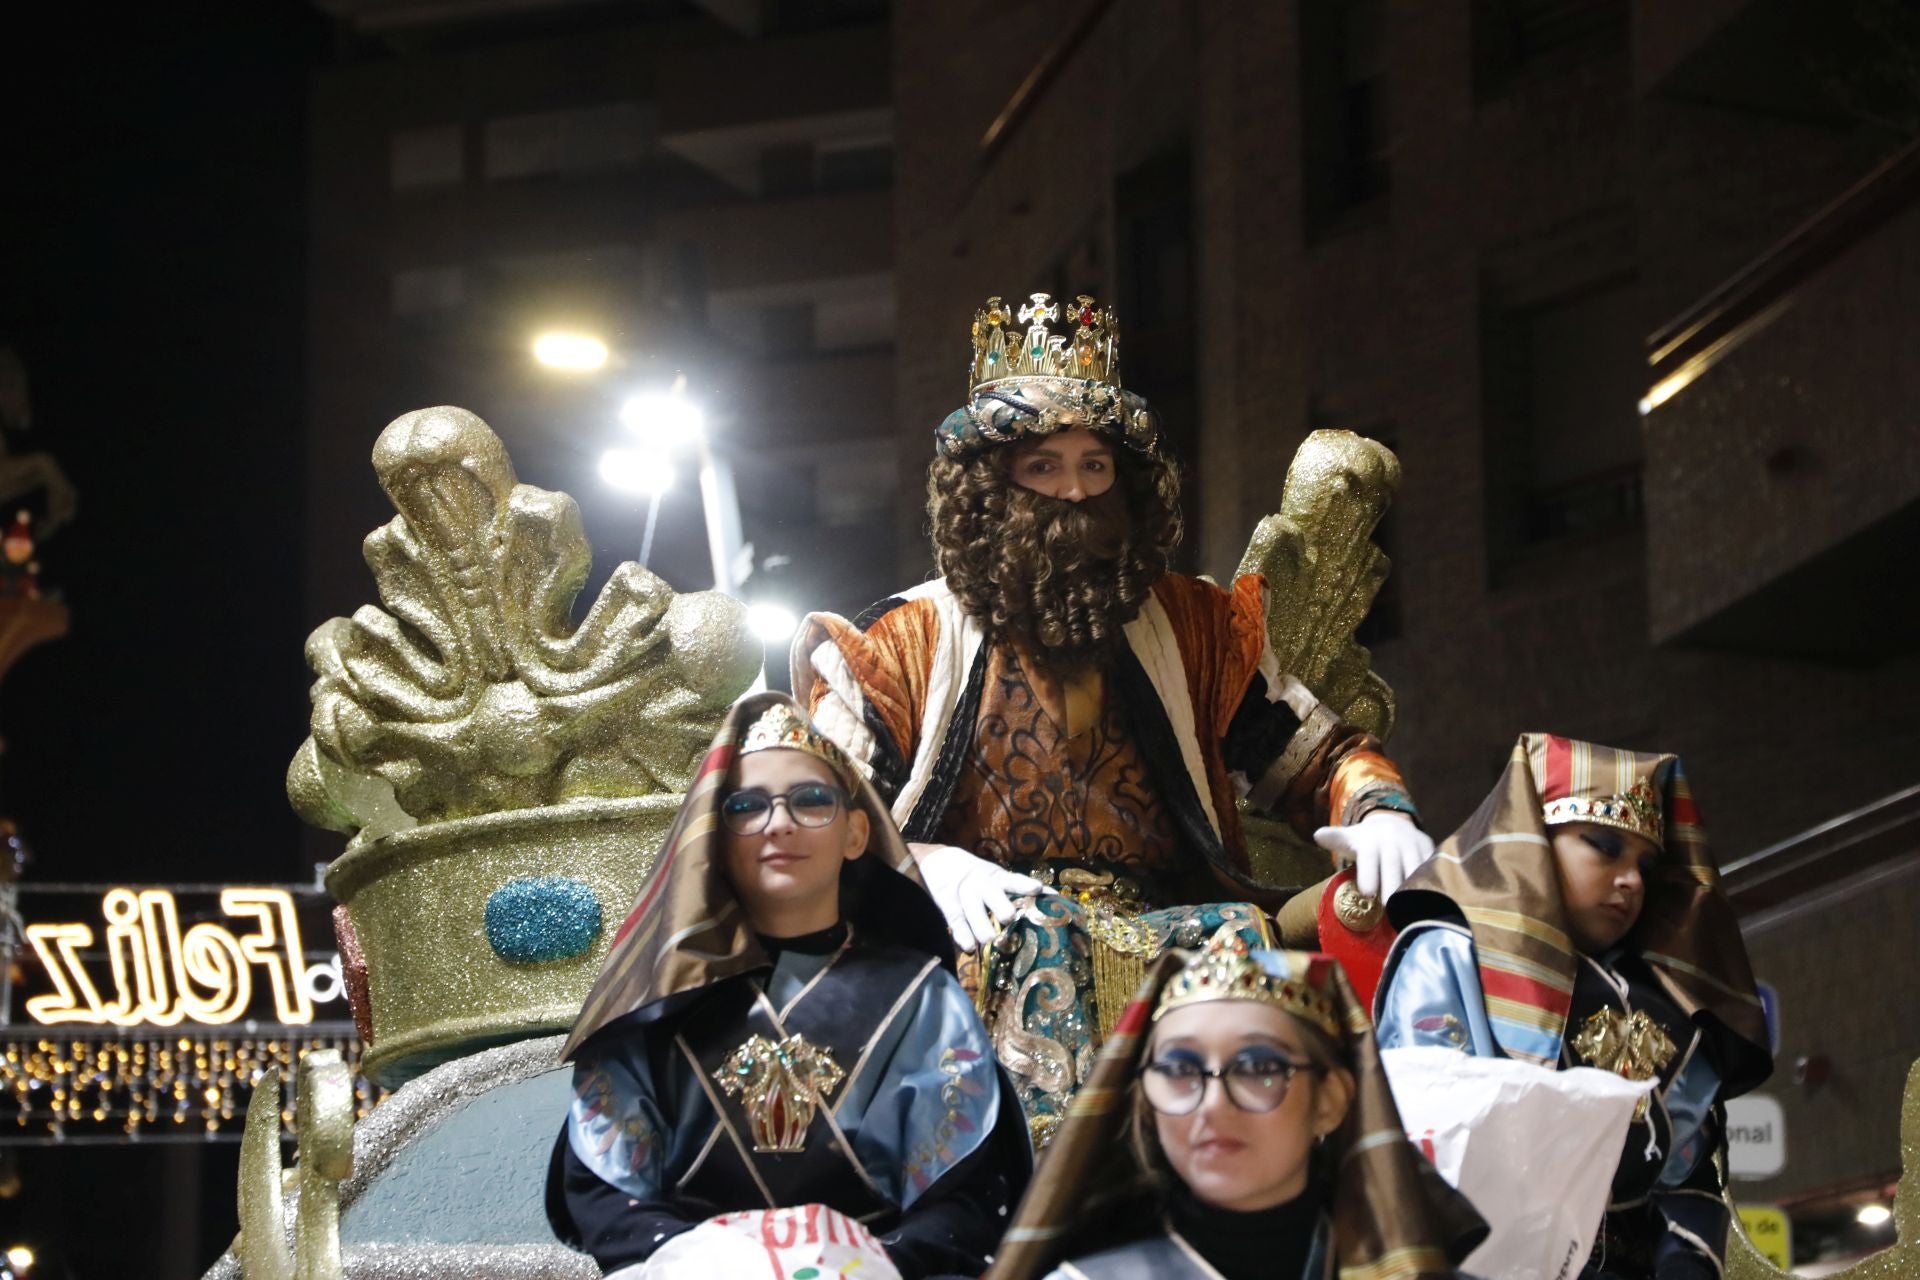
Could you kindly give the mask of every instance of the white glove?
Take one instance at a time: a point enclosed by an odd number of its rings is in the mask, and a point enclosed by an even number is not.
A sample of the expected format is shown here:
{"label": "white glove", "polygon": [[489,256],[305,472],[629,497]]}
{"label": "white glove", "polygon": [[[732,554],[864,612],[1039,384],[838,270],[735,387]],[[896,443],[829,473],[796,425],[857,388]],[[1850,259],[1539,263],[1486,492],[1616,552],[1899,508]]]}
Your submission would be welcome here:
{"label": "white glove", "polygon": [[1051,892],[1045,885],[953,846],[914,843],[911,849],[923,880],[947,923],[957,947],[963,954],[990,943],[1017,912],[1011,898]]}
{"label": "white glove", "polygon": [[1405,814],[1389,809],[1376,809],[1353,825],[1322,827],[1315,832],[1315,842],[1355,866],[1355,885],[1361,893],[1385,902],[1418,867],[1435,854],[1434,842]]}

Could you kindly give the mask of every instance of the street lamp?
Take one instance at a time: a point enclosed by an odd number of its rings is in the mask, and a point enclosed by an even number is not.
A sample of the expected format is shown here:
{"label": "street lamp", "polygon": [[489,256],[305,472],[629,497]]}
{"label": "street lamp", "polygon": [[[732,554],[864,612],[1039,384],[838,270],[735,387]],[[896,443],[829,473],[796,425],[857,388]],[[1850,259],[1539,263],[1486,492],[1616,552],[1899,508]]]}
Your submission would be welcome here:
{"label": "street lamp", "polygon": [[789,640],[797,629],[798,619],[792,611],[780,605],[764,602],[749,604],[747,614],[749,627],[762,642],[769,646],[777,646]]}
{"label": "street lamp", "polygon": [[598,469],[603,480],[617,489],[649,495],[648,511],[639,559],[642,568],[648,565],[662,496],[676,483],[677,473],[670,455],[663,450],[652,448],[639,449],[615,448],[603,452]]}
{"label": "street lamp", "polygon": [[[749,568],[740,562],[745,558],[738,501],[730,462],[711,448],[702,408],[685,395],[685,376],[680,375],[668,391],[647,393],[630,398],[619,412],[622,424],[642,441],[643,449],[635,452],[666,458],[675,450],[692,446],[698,458],[699,476],[715,590],[735,596]],[[657,509],[658,493],[649,514],[649,537]],[[602,475],[607,475],[608,459],[602,458]],[[642,564],[648,547],[643,544]]]}
{"label": "street lamp", "polygon": [[569,371],[592,371],[603,367],[609,359],[609,350],[603,341],[590,335],[564,332],[550,332],[538,336],[533,343],[533,354],[540,363],[550,368]]}

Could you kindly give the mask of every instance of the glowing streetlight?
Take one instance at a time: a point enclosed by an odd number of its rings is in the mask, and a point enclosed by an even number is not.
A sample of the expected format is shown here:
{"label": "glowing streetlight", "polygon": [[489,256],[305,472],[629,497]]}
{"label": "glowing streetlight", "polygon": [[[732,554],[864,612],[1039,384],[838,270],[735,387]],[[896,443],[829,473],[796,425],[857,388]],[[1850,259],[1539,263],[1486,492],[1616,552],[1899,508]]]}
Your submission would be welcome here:
{"label": "glowing streetlight", "polygon": [[5,1250],[5,1256],[9,1265],[15,1272],[23,1274],[31,1269],[36,1259],[35,1251],[25,1245],[15,1245]]}
{"label": "glowing streetlight", "polygon": [[[623,425],[642,440],[643,448],[637,452],[664,459],[673,450],[691,447],[698,457],[699,479],[716,591],[735,595],[745,572],[737,566],[743,558],[743,542],[737,494],[729,461],[711,448],[702,407],[686,395],[686,377],[680,374],[669,389],[635,395],[622,406],[619,416]],[[660,495],[655,490],[640,562],[646,564]],[[634,471],[624,460],[613,464],[615,474],[628,475]],[[608,461],[603,456],[602,475],[611,483],[620,483],[608,474]]]}
{"label": "glowing streetlight", "polygon": [[554,332],[538,336],[533,345],[533,354],[540,363],[550,368],[568,371],[591,371],[602,367],[608,362],[609,350],[605,343],[599,339],[586,334]]}
{"label": "glowing streetlight", "polygon": [[658,497],[671,489],[677,479],[676,470],[670,457],[664,450],[646,448],[615,448],[603,452],[599,465],[599,472],[603,480],[617,489]]}
{"label": "glowing streetlight", "polygon": [[672,391],[641,394],[626,401],[619,413],[621,424],[650,444],[668,448],[697,444],[704,437],[705,415],[701,407],[684,396],[682,380]]}
{"label": "glowing streetlight", "polygon": [[798,619],[792,611],[780,605],[768,603],[749,604],[747,616],[749,627],[764,644],[775,645],[789,640],[797,628]]}
{"label": "glowing streetlight", "polygon": [[1882,1226],[1891,1219],[1892,1213],[1889,1207],[1882,1203],[1874,1202],[1863,1205],[1857,1212],[1856,1219],[1859,1224],[1872,1228]]}

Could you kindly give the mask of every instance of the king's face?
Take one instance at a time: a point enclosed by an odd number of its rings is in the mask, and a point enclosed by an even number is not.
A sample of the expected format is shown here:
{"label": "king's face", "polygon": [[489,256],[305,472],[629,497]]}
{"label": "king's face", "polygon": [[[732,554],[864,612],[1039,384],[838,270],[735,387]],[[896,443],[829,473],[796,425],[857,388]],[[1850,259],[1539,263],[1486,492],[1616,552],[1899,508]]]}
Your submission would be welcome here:
{"label": "king's face", "polygon": [[1014,454],[1010,468],[1011,478],[1022,487],[1058,500],[1077,502],[1106,493],[1115,481],[1115,461],[1112,447],[1087,428],[1076,428],[1012,446]]}

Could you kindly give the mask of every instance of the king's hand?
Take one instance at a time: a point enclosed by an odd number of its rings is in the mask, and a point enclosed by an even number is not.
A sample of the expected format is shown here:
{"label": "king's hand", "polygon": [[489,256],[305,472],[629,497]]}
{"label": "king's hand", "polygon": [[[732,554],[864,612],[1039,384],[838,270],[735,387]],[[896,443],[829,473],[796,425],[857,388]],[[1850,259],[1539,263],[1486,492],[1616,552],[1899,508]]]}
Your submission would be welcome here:
{"label": "king's hand", "polygon": [[954,846],[915,843],[909,846],[927,888],[946,921],[958,949],[964,953],[989,944],[1017,913],[1012,898],[1042,894],[1052,890],[1033,878],[1012,872]]}
{"label": "king's hand", "polygon": [[1383,808],[1370,813],[1354,825],[1322,827],[1315,832],[1315,842],[1334,853],[1337,858],[1354,866],[1356,886],[1362,894],[1385,902],[1418,867],[1435,854],[1434,841],[1405,814]]}

